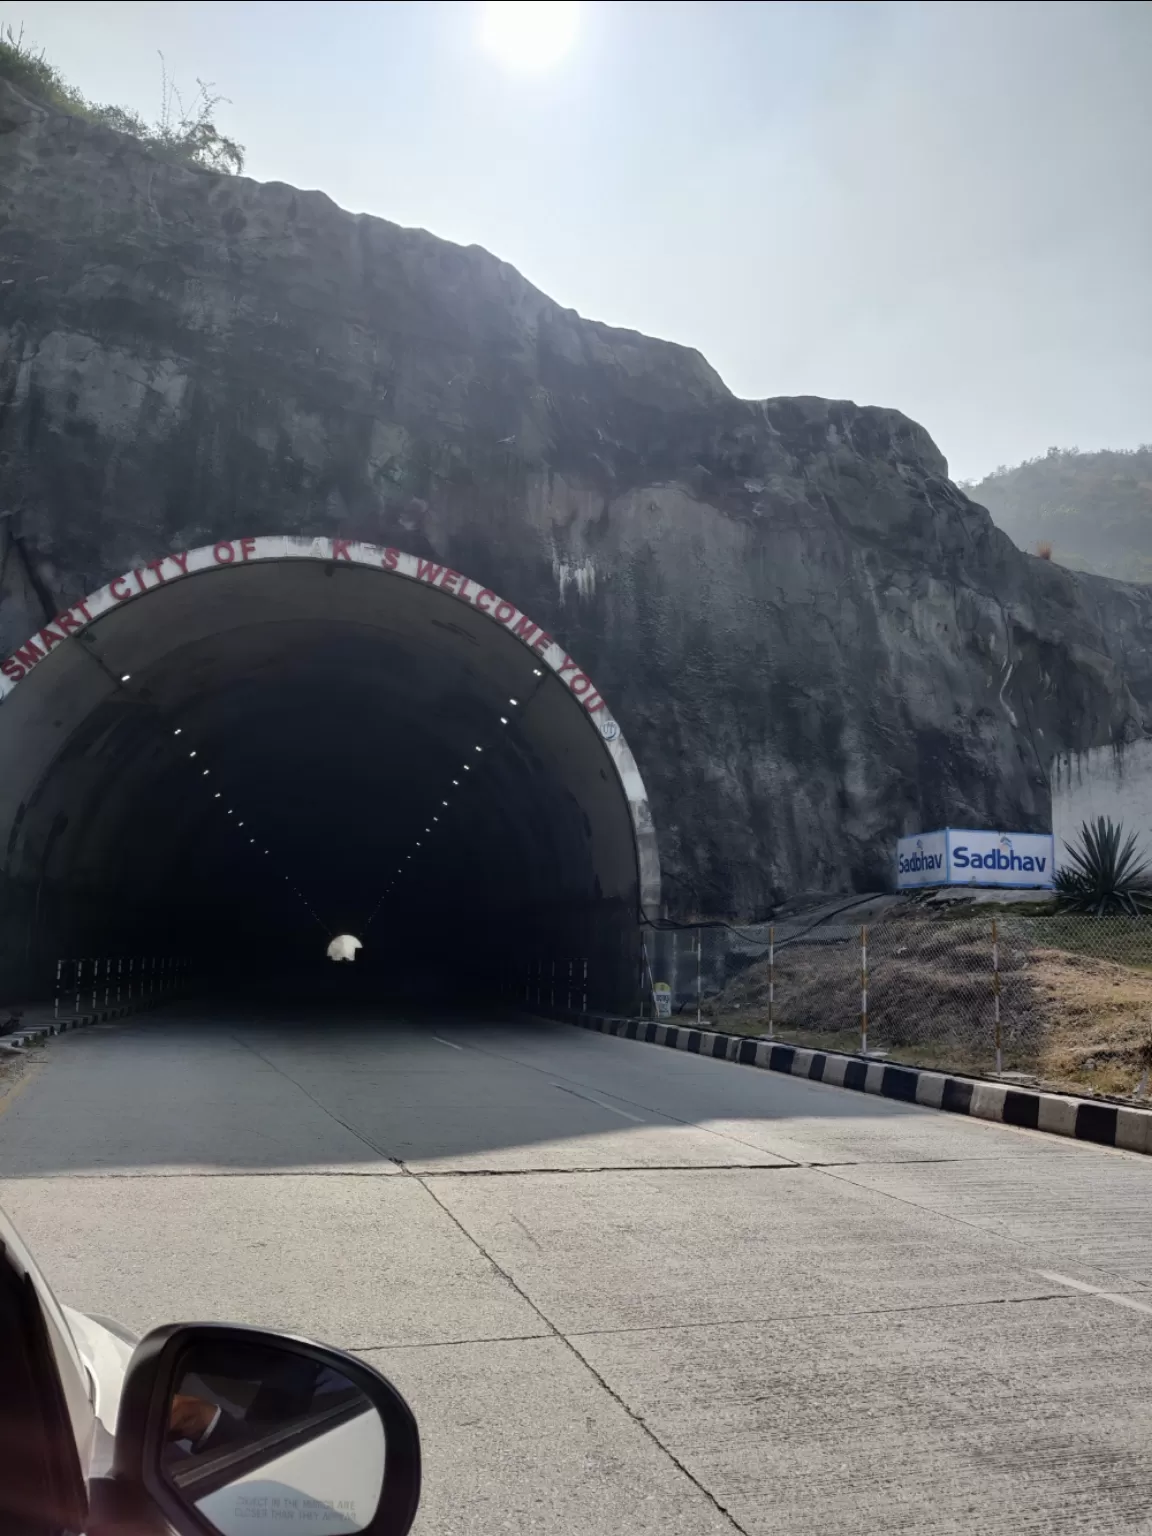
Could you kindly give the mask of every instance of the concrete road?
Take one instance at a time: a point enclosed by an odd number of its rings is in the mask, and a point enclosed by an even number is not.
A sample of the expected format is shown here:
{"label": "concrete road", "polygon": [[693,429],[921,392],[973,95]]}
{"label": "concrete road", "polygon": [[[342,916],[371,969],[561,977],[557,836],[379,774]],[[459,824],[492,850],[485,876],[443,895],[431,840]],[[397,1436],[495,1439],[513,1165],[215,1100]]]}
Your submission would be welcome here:
{"label": "concrete road", "polygon": [[63,1300],[143,1329],[171,1319],[228,1318],[299,1331],[359,1352],[398,1381],[420,1418],[427,1468],[419,1536],[671,1536],[1152,1531],[1152,1159],[977,1122],[553,1024],[308,1016],[197,1016],[189,1012],[90,1030],[56,1040],[0,1103],[0,1199],[25,1233]]}

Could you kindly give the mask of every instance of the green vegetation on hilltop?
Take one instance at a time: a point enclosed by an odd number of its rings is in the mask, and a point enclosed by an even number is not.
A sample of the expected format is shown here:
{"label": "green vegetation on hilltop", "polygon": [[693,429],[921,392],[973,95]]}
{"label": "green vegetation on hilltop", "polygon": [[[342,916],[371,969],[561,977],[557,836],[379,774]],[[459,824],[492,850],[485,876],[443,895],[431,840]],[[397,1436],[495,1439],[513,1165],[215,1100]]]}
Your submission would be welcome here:
{"label": "green vegetation on hilltop", "polygon": [[172,162],[229,174],[243,171],[244,148],[220,132],[214,121],[215,110],[225,98],[213,94],[211,86],[197,80],[197,93],[187,105],[169,76],[161,56],[162,92],[160,117],[150,125],[129,108],[94,103],[83,97],[40,52],[24,42],[23,34],[7,26],[0,36],[0,78],[66,112],[139,139],[152,150]]}
{"label": "green vegetation on hilltop", "polygon": [[1152,583],[1152,443],[1130,450],[1104,450],[1097,452],[1050,448],[1047,454],[1012,468],[1001,466],[978,482],[964,482],[966,494],[989,510],[995,522],[1024,550],[1048,555],[1063,566],[1132,581]]}

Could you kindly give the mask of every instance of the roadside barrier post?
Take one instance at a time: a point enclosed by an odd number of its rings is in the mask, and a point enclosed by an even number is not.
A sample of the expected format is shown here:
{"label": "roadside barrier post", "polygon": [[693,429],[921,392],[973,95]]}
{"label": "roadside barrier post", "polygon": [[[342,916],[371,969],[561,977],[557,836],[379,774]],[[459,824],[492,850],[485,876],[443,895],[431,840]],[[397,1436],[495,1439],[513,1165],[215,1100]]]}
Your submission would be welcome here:
{"label": "roadside barrier post", "polygon": [[768,999],[768,1023],[767,1034],[769,1039],[774,1038],[775,1018],[775,926],[770,924],[769,931]]}
{"label": "roadside barrier post", "polygon": [[586,957],[583,961],[582,1005],[581,1011],[586,1013],[588,1009],[588,992],[587,988],[588,976],[588,962]]}
{"label": "roadside barrier post", "polygon": [[991,922],[992,950],[992,978],[994,1022],[995,1069],[997,1077],[1002,1075],[1001,997],[998,933],[997,919],[993,918]]}
{"label": "roadside barrier post", "polygon": [[660,1015],[656,999],[656,987],[648,952],[646,937],[642,937],[642,953],[644,973],[647,985],[648,993],[651,1000],[653,1017],[657,1019]]}
{"label": "roadside barrier post", "polygon": [[703,930],[699,927],[696,931],[696,953],[697,965],[696,969],[697,993],[696,1020],[698,1028],[702,1022],[702,936]]}
{"label": "roadside barrier post", "polygon": [[867,925],[862,925],[860,934],[861,954],[861,1054],[868,1054],[868,934]]}
{"label": "roadside barrier post", "polygon": [[54,1018],[58,1023],[60,1016],[60,1008],[64,961],[58,958],[56,972],[55,998],[54,1005]]}
{"label": "roadside barrier post", "polygon": [[81,1012],[81,995],[83,960],[77,960],[74,962],[75,968],[75,1013],[78,1017]]}

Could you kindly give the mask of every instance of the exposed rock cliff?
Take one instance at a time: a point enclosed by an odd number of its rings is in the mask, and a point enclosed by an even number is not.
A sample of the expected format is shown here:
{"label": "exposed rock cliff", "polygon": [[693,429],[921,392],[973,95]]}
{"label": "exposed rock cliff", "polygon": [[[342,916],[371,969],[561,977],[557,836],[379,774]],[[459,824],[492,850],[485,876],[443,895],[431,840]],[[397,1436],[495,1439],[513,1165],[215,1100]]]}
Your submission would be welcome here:
{"label": "exposed rock cliff", "polygon": [[128,566],[224,535],[302,530],[363,537],[430,554],[496,587],[549,627],[590,668],[625,726],[651,793],[672,912],[759,915],[785,890],[883,885],[896,834],[938,824],[1046,827],[1051,755],[1141,734],[1152,697],[1149,591],[1074,574],[1020,553],[948,479],[946,463],[925,432],[898,412],[816,399],[735,400],[698,353],[592,322],[558,306],[490,254],[339,209],[323,194],[169,167],[126,138],[42,108],[0,82],[0,504],[6,535],[0,644],[5,650],[53,610]]}

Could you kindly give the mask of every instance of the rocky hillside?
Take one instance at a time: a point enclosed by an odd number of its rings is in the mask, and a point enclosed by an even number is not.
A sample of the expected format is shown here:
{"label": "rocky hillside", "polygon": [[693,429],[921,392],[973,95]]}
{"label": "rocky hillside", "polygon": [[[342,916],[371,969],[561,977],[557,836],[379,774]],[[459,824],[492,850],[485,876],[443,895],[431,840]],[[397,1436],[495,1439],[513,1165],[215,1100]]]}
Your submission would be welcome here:
{"label": "rocky hillside", "polygon": [[223,535],[305,530],[392,542],[491,583],[549,627],[592,670],[629,734],[652,798],[672,912],[756,916],[794,889],[840,890],[886,883],[896,834],[941,823],[1041,827],[1048,822],[1047,768],[1053,753],[1142,733],[1152,692],[1152,605],[1145,591],[1075,574],[1022,553],[954,483],[928,434],[898,412],[818,399],[736,400],[697,353],[589,321],[556,305],[489,253],[341,210],[322,194],[162,164],[136,141],[65,115],[0,85],[0,512],[4,534],[0,645],[17,641],[58,606],[133,564]]}
{"label": "rocky hillside", "polygon": [[1152,583],[1152,447],[1151,443],[1135,450],[1108,450],[1088,453],[1051,448],[1046,455],[1011,468],[1001,467],[980,481],[966,484],[964,490],[989,510],[995,521],[1024,550],[1050,549],[1052,558],[1062,565],[1130,581]]}

